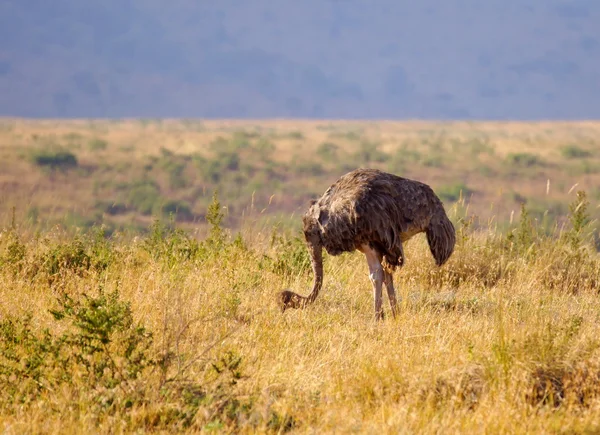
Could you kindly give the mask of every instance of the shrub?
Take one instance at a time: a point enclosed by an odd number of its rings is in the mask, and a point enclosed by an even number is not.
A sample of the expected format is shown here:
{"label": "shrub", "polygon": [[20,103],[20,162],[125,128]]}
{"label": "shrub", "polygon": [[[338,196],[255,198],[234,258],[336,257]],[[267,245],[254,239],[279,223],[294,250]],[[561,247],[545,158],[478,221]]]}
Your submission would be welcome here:
{"label": "shrub", "polygon": [[541,365],[530,372],[528,389],[525,397],[528,403],[534,406],[547,406],[558,407],[564,404],[587,406],[595,402],[600,395],[600,369],[596,361],[584,361],[569,366],[563,363],[558,363]]}
{"label": "shrub", "polygon": [[589,151],[574,145],[568,145],[561,147],[560,151],[562,156],[566,158],[572,159],[589,157],[593,154]]}
{"label": "shrub", "polygon": [[314,176],[318,176],[322,175],[325,171],[322,165],[318,162],[314,161],[305,160],[303,161],[297,162],[294,168],[296,173],[299,175]]}
{"label": "shrub", "polygon": [[0,232],[0,236],[5,236],[6,242],[5,240],[4,252],[0,253],[0,266],[7,265],[12,266],[19,270],[26,256],[27,252],[26,246],[22,243],[21,239],[14,228],[8,231]]}
{"label": "shrub", "polygon": [[58,298],[59,308],[50,312],[57,321],[69,320],[75,329],[64,336],[61,341],[69,346],[74,353],[74,361],[82,365],[88,374],[86,378],[92,385],[97,384],[109,389],[113,389],[124,383],[137,378],[146,367],[156,364],[149,356],[149,350],[152,343],[152,335],[142,326],[134,324],[130,304],[120,300],[118,291],[106,293],[100,288],[97,296],[85,296],[80,300],[76,300],[65,294]]}
{"label": "shrub", "polygon": [[525,398],[532,406],[589,406],[597,401],[600,396],[600,367],[596,358],[590,358],[586,351],[572,353],[574,343],[581,340],[581,330],[586,318],[579,316],[572,316],[562,323],[549,322],[542,331],[536,331],[529,334],[527,338],[519,347],[520,352],[533,357],[533,363],[528,374],[528,381]]}
{"label": "shrub", "polygon": [[534,154],[528,153],[512,153],[507,156],[506,160],[510,164],[522,167],[530,167],[540,165],[543,163],[540,157]]}
{"label": "shrub", "polygon": [[98,201],[94,207],[99,210],[103,213],[113,216],[128,213],[129,209],[126,204],[116,201]]}
{"label": "shrub", "polygon": [[436,167],[438,168],[443,166],[443,160],[442,156],[438,155],[432,155],[434,156],[425,157],[427,158],[423,159],[422,164],[427,167]]}
{"label": "shrub", "polygon": [[419,393],[420,399],[435,408],[451,405],[454,408],[464,408],[472,410],[477,406],[485,390],[486,384],[486,375],[483,369],[477,366],[473,366],[462,370],[454,369],[444,376],[438,376],[432,386],[428,385],[422,388]]}
{"label": "shrub", "polygon": [[539,199],[532,197],[527,202],[530,213],[533,218],[537,220],[539,229],[549,235],[551,234],[555,227],[564,217],[568,211],[564,203],[560,201],[544,199]]}
{"label": "shrub", "polygon": [[232,171],[236,171],[239,169],[240,161],[240,156],[236,153],[232,152],[230,153],[223,153],[219,155],[219,165],[225,169]]}
{"label": "shrub", "polygon": [[275,248],[277,253],[274,259],[266,259],[269,263],[273,272],[284,276],[291,276],[308,273],[311,269],[311,258],[305,243],[302,238],[297,236],[290,238],[273,234],[271,245]]}
{"label": "shrub", "polygon": [[465,145],[469,148],[472,155],[477,156],[483,154],[494,155],[494,149],[487,139],[474,138],[468,141]]}
{"label": "shrub", "polygon": [[[65,294],[59,296],[57,309],[50,311],[56,321],[65,322],[67,331],[60,336],[52,334],[48,330],[36,335],[31,327],[31,315],[21,318],[9,318],[0,322],[0,396],[5,401],[27,403],[44,393],[53,392],[65,385],[71,385],[78,381],[84,382],[89,392],[88,399],[100,405],[100,409],[108,409],[101,404],[131,390],[129,383],[139,377],[143,370],[156,364],[149,354],[153,336],[142,326],[134,323],[129,303],[121,302],[118,292],[104,293],[101,288],[97,296],[83,295],[81,300],[76,300]],[[79,373],[85,373],[85,380],[77,379]]]}
{"label": "shrub", "polygon": [[361,141],[359,145],[359,149],[353,156],[358,165],[363,165],[370,162],[377,162],[379,163],[384,162],[389,159],[389,155],[387,153],[380,151],[380,144],[378,143],[367,141]]}
{"label": "shrub", "polygon": [[232,136],[229,142],[229,149],[232,151],[238,151],[250,147],[250,140],[256,136],[256,134],[250,133],[243,131],[236,131]]}
{"label": "shrub", "polygon": [[209,149],[217,155],[222,154],[236,153],[249,147],[250,145],[250,137],[247,133],[243,132],[235,132],[229,140],[222,137],[219,137],[211,142],[209,145]]}
{"label": "shrub", "polygon": [[196,240],[188,236],[185,232],[176,228],[172,225],[167,226],[159,220],[155,220],[152,224],[149,234],[144,240],[142,247],[156,260],[162,260],[170,267],[184,260],[192,259],[200,253],[200,246]]}
{"label": "shrub", "polygon": [[341,131],[329,133],[329,137],[334,138],[339,138],[344,139],[348,141],[359,141],[363,138],[363,133],[360,129],[356,131],[349,131],[343,132]]}
{"label": "shrub", "polygon": [[89,149],[92,151],[102,151],[107,149],[108,143],[107,141],[102,139],[97,138],[93,138],[95,139],[90,140],[88,144]]}
{"label": "shrub", "polygon": [[506,239],[511,250],[525,257],[532,253],[531,249],[537,240],[536,228],[533,224],[528,211],[524,202],[521,202],[521,211],[518,226],[507,234]]}
{"label": "shrub", "polygon": [[437,195],[444,201],[453,202],[458,200],[462,196],[463,198],[474,192],[462,182],[449,185],[441,186],[437,191]]}
{"label": "shrub", "polygon": [[589,202],[586,193],[583,191],[578,191],[576,200],[569,205],[569,220],[572,227],[566,232],[562,234],[563,238],[571,247],[574,251],[580,249],[583,243],[583,233],[587,230],[591,220],[588,213]]}
{"label": "shrub", "polygon": [[171,151],[163,147],[160,148],[161,155],[157,160],[157,165],[168,174],[170,186],[175,189],[185,187],[189,184],[184,174],[188,161],[192,159],[192,157],[188,155],[176,155]]}
{"label": "shrub", "polygon": [[36,263],[41,266],[40,271],[44,272],[47,276],[51,278],[61,273],[70,272],[80,274],[89,269],[92,263],[82,239],[76,236],[71,242],[53,244],[49,247],[48,251],[42,254],[36,259]]}
{"label": "shrub", "polygon": [[222,227],[223,220],[225,216],[222,210],[222,207],[218,197],[218,192],[216,189],[213,193],[212,200],[207,210],[206,219],[210,227],[207,242],[208,242],[219,247],[223,245],[225,241],[225,234]]}
{"label": "shrub", "polygon": [[[3,319],[0,323],[0,397],[4,403],[26,403],[36,398],[49,387],[46,377],[58,356],[57,350],[61,348],[61,343],[53,337],[46,330],[40,337],[34,334],[30,325],[32,317],[30,314],[21,319],[15,318]],[[69,377],[62,372],[54,382],[66,381]],[[63,364],[57,367],[62,368]]]}
{"label": "shrub", "polygon": [[203,180],[208,182],[217,183],[220,181],[222,168],[220,167],[220,160],[208,159],[196,153],[193,158],[193,162],[198,169]]}
{"label": "shrub", "polygon": [[595,174],[600,173],[600,165],[595,162],[591,162],[588,160],[580,161],[579,165],[575,167],[569,172],[574,175],[585,174]]}
{"label": "shrub", "polygon": [[181,221],[190,221],[194,219],[194,215],[188,203],[184,201],[174,200],[169,200],[161,207],[163,214],[170,215],[174,215],[176,220]]}
{"label": "shrub", "polygon": [[135,210],[144,215],[150,215],[160,206],[161,198],[159,186],[155,182],[149,181],[140,181],[130,186],[128,194],[128,202]]}
{"label": "shrub", "polygon": [[405,168],[407,164],[412,163],[416,163],[420,162],[423,158],[422,154],[418,151],[409,147],[409,144],[405,143],[400,147],[400,149],[393,153],[389,162],[393,172],[395,169],[393,168],[398,168],[399,172]]}
{"label": "shrub", "polygon": [[272,154],[275,152],[276,148],[272,142],[265,138],[260,138],[257,142],[255,146],[256,149],[263,160],[267,160],[271,158]]}
{"label": "shrub", "polygon": [[339,146],[331,142],[324,142],[317,148],[316,152],[317,156],[326,161],[331,161],[337,158],[338,154]]}
{"label": "shrub", "polygon": [[83,135],[79,133],[73,132],[72,132],[65,134],[64,137],[65,140],[71,143],[76,143],[81,142],[82,138],[83,140]]}
{"label": "shrub", "polygon": [[37,150],[32,155],[32,160],[37,166],[44,167],[48,167],[53,170],[56,169],[65,170],[77,167],[78,163],[76,156],[71,152],[63,150],[58,150],[54,151],[50,150]]}

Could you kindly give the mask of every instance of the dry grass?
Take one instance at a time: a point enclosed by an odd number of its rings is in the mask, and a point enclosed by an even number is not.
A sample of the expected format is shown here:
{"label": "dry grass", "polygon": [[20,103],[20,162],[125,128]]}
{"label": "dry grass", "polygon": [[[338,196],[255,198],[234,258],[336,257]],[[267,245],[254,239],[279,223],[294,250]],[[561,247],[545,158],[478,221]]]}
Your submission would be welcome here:
{"label": "dry grass", "polygon": [[[150,226],[151,214],[131,207],[127,211],[107,212],[109,204],[130,205],[133,184],[151,181],[158,196],[153,211],[167,200],[176,200],[188,206],[190,217],[180,223],[190,230],[203,222],[202,216],[214,189],[218,188],[230,211],[231,225],[240,226],[243,217],[254,207],[275,220],[302,212],[308,198],[321,194],[329,184],[349,169],[358,166],[373,166],[426,182],[443,194],[449,206],[461,192],[469,199],[470,212],[504,225],[525,200],[538,220],[548,213],[552,221],[566,213],[565,204],[571,200],[573,188],[588,191],[594,217],[600,217],[596,209],[600,196],[600,155],[598,151],[599,122],[531,123],[505,122],[401,122],[293,121],[97,120],[76,120],[72,121],[4,119],[0,123],[0,218],[7,224],[10,208],[16,205],[18,218],[36,223],[65,223],[69,228],[103,222],[113,228],[139,231]],[[220,139],[233,142],[239,133],[247,135],[254,146],[263,139],[276,147],[267,161],[252,148],[241,151],[239,167],[225,168],[211,147]],[[30,154],[58,147],[73,153],[79,162],[77,168],[58,171],[32,164]],[[327,159],[318,153],[324,143],[338,146],[338,154]],[[223,175],[219,181],[210,178],[210,164],[218,170],[211,174]],[[199,162],[203,158],[209,159],[203,166]]]}
{"label": "dry grass", "polygon": [[[237,242],[213,229],[203,241],[156,226],[149,235],[131,240],[114,235],[111,240],[52,232],[42,239],[23,237],[25,228],[5,229],[0,237],[0,287],[3,355],[0,359],[0,427],[8,433],[136,432],[141,431],[180,432],[184,431],[330,433],[597,433],[600,429],[600,343],[598,283],[588,277],[598,275],[600,261],[589,245],[582,227],[548,239],[523,221],[510,238],[492,228],[474,233],[457,207],[450,212],[460,231],[456,252],[442,269],[436,269],[422,236],[407,244],[408,265],[395,275],[403,306],[398,318],[375,323],[365,261],[359,254],[325,258],[325,287],[320,298],[308,310],[279,312],[274,295],[285,286],[304,293],[310,284],[303,244],[261,227],[245,228]],[[128,359],[121,343],[134,326],[117,329],[97,354],[79,360],[66,358],[77,354],[83,334],[75,322],[55,319],[48,310],[61,310],[64,294],[81,304],[118,290],[119,301],[129,302],[133,319],[153,334],[146,365]],[[69,334],[77,339],[54,354],[23,339],[10,341],[6,321],[20,322],[31,312],[30,332],[39,338],[46,327],[54,338]],[[27,364],[7,365],[7,349],[16,349],[25,357],[40,355],[50,364],[36,372]],[[103,331],[115,320],[120,302],[105,301],[87,313],[94,316],[111,308],[113,313],[96,326]],[[90,376],[85,364],[94,366],[106,362],[105,370]],[[64,379],[54,361],[62,361],[70,376]],[[139,374],[130,378],[123,374],[138,368]],[[564,280],[551,279],[561,272]]]}
{"label": "dry grass", "polygon": [[[8,433],[156,432],[481,433],[596,433],[600,431],[600,264],[586,219],[597,215],[600,156],[597,152],[600,123],[475,123],[275,121],[32,121],[5,119],[0,124],[0,229],[0,416],[0,428]],[[459,232],[457,250],[443,269],[435,268],[423,236],[407,243],[407,265],[395,275],[403,306],[398,318],[375,323],[366,263],[359,254],[325,258],[325,288],[313,307],[281,314],[274,296],[284,287],[305,294],[311,280],[304,244],[273,225],[287,215],[295,225],[307,197],[321,193],[352,160],[357,146],[366,141],[387,155],[368,164],[428,182],[450,197],[466,186],[474,193],[464,201],[445,200]],[[191,162],[185,168],[186,186],[175,188],[159,165],[210,154],[210,144],[221,137],[233,140],[242,131],[275,144],[270,170],[246,149],[241,163],[254,163],[254,175],[239,182],[233,170],[219,184],[208,182]],[[133,181],[152,177],[163,197],[188,201],[198,219],[179,223],[184,234],[151,225],[152,215],[134,212],[108,216],[96,203],[127,195]],[[206,208],[214,187],[227,187],[231,217],[232,237],[204,230]],[[77,155],[78,166],[61,172],[33,164],[30,153],[58,146]],[[78,229],[102,222],[130,231],[112,233],[110,240]],[[338,145],[342,156],[327,162],[313,154],[326,142]],[[323,165],[323,173],[295,171],[302,159]],[[579,189],[588,191],[589,207],[580,207]],[[233,189],[255,183],[255,199],[245,192]],[[525,198],[533,219],[517,212]],[[571,201],[571,219],[560,232]],[[153,334],[150,340],[136,324]]]}

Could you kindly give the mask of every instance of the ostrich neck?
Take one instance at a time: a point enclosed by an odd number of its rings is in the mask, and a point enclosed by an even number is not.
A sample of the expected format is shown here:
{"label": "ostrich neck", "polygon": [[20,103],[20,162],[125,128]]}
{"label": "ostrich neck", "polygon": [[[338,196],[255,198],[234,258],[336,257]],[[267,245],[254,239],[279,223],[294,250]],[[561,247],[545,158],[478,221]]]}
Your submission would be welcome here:
{"label": "ostrich neck", "polygon": [[308,302],[313,302],[317,297],[321,289],[323,281],[323,266],[322,251],[322,247],[320,243],[310,243],[308,247],[311,255],[311,259],[314,276],[314,281],[312,290],[309,296],[306,298]]}

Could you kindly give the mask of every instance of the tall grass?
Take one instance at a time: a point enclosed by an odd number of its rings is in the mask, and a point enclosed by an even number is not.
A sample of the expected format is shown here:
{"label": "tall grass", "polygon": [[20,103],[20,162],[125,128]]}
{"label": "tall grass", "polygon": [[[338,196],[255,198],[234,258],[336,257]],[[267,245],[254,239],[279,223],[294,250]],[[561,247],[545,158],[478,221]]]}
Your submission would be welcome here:
{"label": "tall grass", "polygon": [[303,243],[297,234],[250,227],[235,235],[223,226],[223,207],[215,194],[207,213],[209,232],[202,240],[170,223],[156,221],[145,236],[128,237],[118,232],[105,239],[102,228],[72,236],[57,230],[31,237],[15,218],[0,234],[0,426],[8,432],[58,432],[217,431],[233,433],[264,432],[406,432],[410,433],[483,432],[503,433],[598,432],[600,399],[599,269],[587,199],[582,191],[572,201],[566,226],[543,232],[525,208],[509,230],[482,225],[458,206],[449,211],[458,231],[456,251],[444,268],[436,269],[423,237],[417,237],[406,245],[407,265],[395,276],[403,307],[397,319],[378,323],[373,320],[371,289],[364,259],[357,253],[325,258],[325,286],[321,297],[308,310],[280,312],[274,295],[286,286],[305,293],[312,280]]}

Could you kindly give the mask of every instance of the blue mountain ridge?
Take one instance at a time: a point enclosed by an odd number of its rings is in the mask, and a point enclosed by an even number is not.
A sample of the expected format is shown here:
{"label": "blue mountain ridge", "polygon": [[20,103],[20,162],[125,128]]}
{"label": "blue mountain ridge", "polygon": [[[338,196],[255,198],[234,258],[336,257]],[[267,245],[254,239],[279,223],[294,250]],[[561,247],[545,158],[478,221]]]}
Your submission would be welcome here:
{"label": "blue mountain ridge", "polygon": [[287,118],[488,119],[587,119],[600,117],[600,2],[593,0],[424,0],[417,2],[402,0],[305,0],[301,1],[229,0],[218,1],[98,0],[1,0],[0,13],[0,115],[34,117],[122,117]]}

